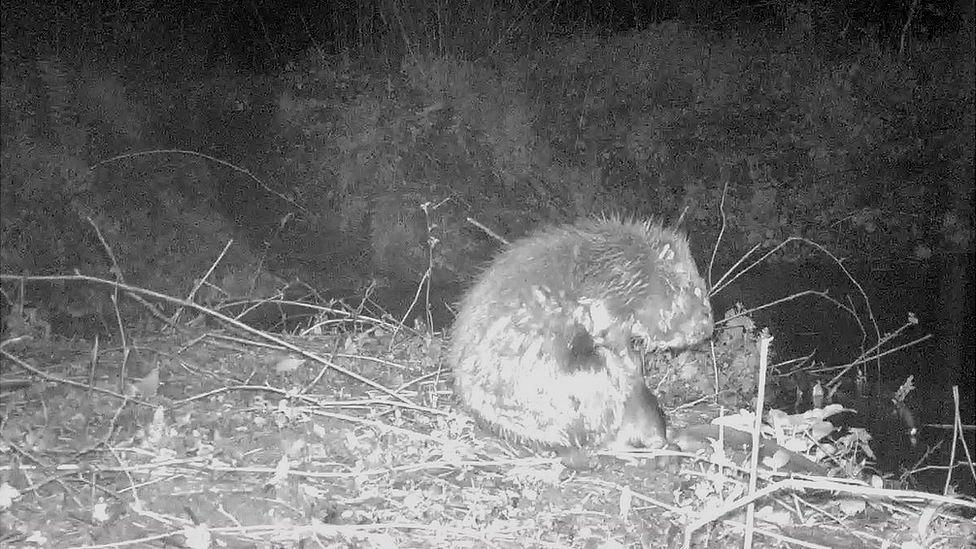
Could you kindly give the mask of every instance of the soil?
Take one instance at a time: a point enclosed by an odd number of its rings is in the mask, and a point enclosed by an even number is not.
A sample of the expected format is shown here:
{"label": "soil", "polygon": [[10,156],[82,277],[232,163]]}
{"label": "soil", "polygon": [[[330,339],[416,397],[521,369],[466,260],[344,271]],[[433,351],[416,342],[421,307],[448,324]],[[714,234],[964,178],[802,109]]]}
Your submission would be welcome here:
{"label": "soil", "polygon": [[[480,430],[455,404],[447,373],[440,368],[443,342],[438,336],[405,330],[396,335],[375,328],[357,333],[281,338],[322,360],[318,361],[277,344],[220,331],[128,339],[129,349],[82,340],[26,339],[4,341],[0,481],[0,546],[18,547],[681,547],[687,523],[745,489],[742,481],[716,475],[714,468],[689,459],[668,468],[653,467],[654,459],[623,460],[603,455],[586,470],[567,469],[557,456],[514,447]],[[917,533],[910,521],[891,520],[891,513],[870,506],[856,517],[837,521],[803,506],[806,520],[790,519],[787,511],[808,496],[800,494],[761,504],[775,511],[759,517],[787,516],[781,526],[757,521],[756,547],[789,546],[781,539],[786,535],[822,544],[873,547],[910,540]],[[691,547],[722,547],[741,544],[741,508],[689,536]],[[330,367],[345,368],[388,389],[396,398]],[[870,536],[851,524],[870,526]]]}

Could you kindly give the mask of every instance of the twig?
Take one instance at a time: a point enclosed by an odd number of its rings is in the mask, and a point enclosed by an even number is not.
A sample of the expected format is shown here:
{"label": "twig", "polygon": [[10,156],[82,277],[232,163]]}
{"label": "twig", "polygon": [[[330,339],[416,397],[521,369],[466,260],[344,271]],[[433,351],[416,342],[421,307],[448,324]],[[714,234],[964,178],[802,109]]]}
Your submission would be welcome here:
{"label": "twig", "polygon": [[[118,303],[119,286],[114,286],[110,295],[120,336],[122,348],[124,349],[122,360],[120,361],[118,374],[119,392],[124,394],[125,384],[125,376],[129,353],[128,341],[125,326],[122,320],[121,314]],[[92,217],[85,218],[93,228],[98,238],[109,258],[112,265],[111,270],[115,277],[117,282],[121,284],[125,283],[124,276],[120,265],[117,260],[113,251],[102,234],[99,228],[91,218]]]}
{"label": "twig", "polygon": [[308,210],[283,194],[272,189],[246,169],[237,166],[231,163],[206,154],[195,151],[174,149],[157,149],[123,154],[108,158],[95,163],[90,167],[91,171],[101,165],[130,158],[153,155],[178,154],[195,156],[212,161],[236,171],[250,178],[262,188],[268,192],[276,196],[307,214]]}
{"label": "twig", "polygon": [[[691,518],[696,518],[695,514],[684,508],[668,504],[664,502],[632,490],[634,499],[655,506],[673,513]],[[763,536],[793,545],[809,548],[822,549],[827,549],[825,546],[814,544],[763,529],[754,528],[755,532]],[[588,484],[616,490],[621,492],[629,488],[624,486],[600,480],[592,479],[580,479],[579,481]],[[730,520],[726,520],[725,523],[738,528],[746,528],[743,524]]]}
{"label": "twig", "polygon": [[143,406],[149,407],[153,407],[152,404],[118,393],[99,387],[94,387],[68,379],[49,374],[33,366],[4,350],[0,349],[0,355],[4,356],[22,368],[39,377],[46,380],[72,386],[105,394],[126,401],[130,401]]}
{"label": "twig", "polygon": [[[719,205],[720,210],[721,222],[720,231],[716,239],[709,262],[708,271],[708,287],[712,289],[712,279],[714,264],[720,244],[725,233],[727,224],[727,216],[725,210],[725,204],[729,186],[729,179],[726,179]],[[748,254],[739,259],[741,262]],[[739,264],[737,262],[733,269]]]}
{"label": "twig", "polygon": [[[47,275],[26,277],[27,280],[53,282],[76,281],[83,281],[107,285],[113,285],[125,291],[143,294],[150,297],[197,310],[251,334],[283,346],[310,359],[328,366],[334,370],[406,403],[413,404],[409,399],[398,394],[375,381],[329,361],[313,353],[270,334],[250,326],[204,306],[150,290],[86,275],[77,274],[73,275]],[[0,280],[17,280],[19,276],[0,274]]]}
{"label": "twig", "polygon": [[100,339],[98,333],[96,333],[89,357],[89,374],[88,379],[89,387],[92,388],[95,386],[95,376],[98,363],[99,355]]}
{"label": "twig", "polygon": [[433,336],[433,322],[430,304],[430,284],[434,269],[434,251],[439,239],[433,234],[433,230],[437,227],[437,223],[431,223],[430,212],[447,202],[448,198],[433,206],[429,201],[420,205],[425,215],[427,235],[427,251],[428,265],[418,285],[412,301],[402,316],[399,324],[390,339],[389,349],[392,350],[400,327],[404,325],[411,312],[418,302],[422,293],[424,294],[425,316],[429,336]]}
{"label": "twig", "polygon": [[[709,292],[709,296],[713,296],[719,293],[729,285],[741,276],[745,274],[755,263],[737,274],[732,279],[727,282],[726,281],[736,270],[741,265],[754,253],[761,247],[761,244],[756,244],[738,259],[723,275],[714,285],[710,285]],[[759,261],[763,260],[765,256],[759,259]]]}
{"label": "twig", "polygon": [[759,311],[809,295],[818,296],[833,304],[839,308],[853,315],[857,314],[853,310],[829,296],[828,291],[805,290],[793,294],[759,306],[744,310],[726,318],[720,319],[715,321],[715,325],[721,325],[739,317],[746,316]]}
{"label": "twig", "polygon": [[976,509],[976,502],[942,495],[916,491],[884,489],[865,485],[858,481],[842,482],[842,479],[824,479],[808,480],[797,478],[789,478],[769,485],[753,493],[748,494],[738,500],[730,502],[707,514],[688,526],[686,533],[686,541],[690,539],[691,533],[711,522],[741,507],[778,491],[787,489],[801,491],[811,489],[843,492],[868,497],[885,497],[895,499],[900,498],[927,501],[942,504],[958,506],[972,509]]}
{"label": "twig", "polygon": [[[963,449],[966,456],[972,478],[976,481],[976,469],[974,469],[973,458],[965,438],[961,433],[962,429],[960,410],[960,399],[958,386],[953,386],[954,414],[954,418],[953,443],[949,461],[950,465],[954,464],[957,444],[961,443]],[[948,494],[951,483],[952,472],[954,468],[950,467],[948,470],[943,493]]]}
{"label": "twig", "polygon": [[[846,267],[840,259],[823,246],[809,239],[802,237],[789,237],[751,263],[728,280],[730,273],[741,263],[742,259],[725,274],[711,291],[710,295],[716,294],[740,277],[761,263],[791,242],[803,242],[819,251],[835,262],[850,282],[855,286],[863,301],[869,319],[874,330],[875,341],[881,342],[882,337],[867,294],[862,286]],[[747,257],[752,253],[751,249],[743,258]],[[854,316],[860,324],[856,314]]]}
{"label": "twig", "polygon": [[817,373],[830,371],[838,368],[842,368],[842,372],[833,378],[825,385],[830,386],[837,383],[842,376],[854,366],[868,362],[919,344],[933,337],[931,333],[904,344],[877,354],[869,356],[862,356],[849,364],[810,370],[811,373]]}
{"label": "twig", "polygon": [[900,35],[899,54],[899,60],[903,59],[906,43],[907,36],[913,20],[917,5],[918,0],[912,0],[908,14]]}
{"label": "twig", "polygon": [[[770,344],[773,338],[765,333],[758,342],[759,350],[759,370],[758,391],[755,407],[755,419],[752,431],[752,444],[750,460],[749,493],[755,493],[757,486],[757,474],[759,462],[760,433],[762,429],[764,403]],[[754,533],[755,521],[755,509],[754,502],[750,502],[747,508],[747,515],[745,527],[745,536],[744,547],[751,547]]]}
{"label": "twig", "polygon": [[123,272],[111,248],[106,241],[99,228],[94,222],[90,216],[85,218],[93,228],[99,241],[106,252],[112,265],[111,271],[119,282],[124,282]]}
{"label": "twig", "polygon": [[471,224],[480,229],[488,235],[493,238],[505,245],[510,245],[510,242],[490,229],[488,227],[477,221],[471,217],[466,217],[466,221]]}
{"label": "twig", "polygon": [[[300,307],[332,315],[347,317],[344,321],[359,323],[362,322],[369,322],[392,332],[396,329],[396,325],[388,322],[359,313],[349,311],[327,306],[297,301],[280,299],[268,299],[260,301],[263,303]],[[223,304],[218,310],[242,304],[248,302],[248,300],[242,300]],[[325,322],[316,324],[318,327]],[[343,305],[349,307],[345,303],[339,302]]]}
{"label": "twig", "polygon": [[[193,302],[196,294],[199,290],[206,282],[229,249],[235,240],[230,239],[221,252],[209,268],[202,278],[197,281],[189,294],[186,298],[186,301]],[[175,325],[183,309],[179,307],[170,319],[170,323]]]}

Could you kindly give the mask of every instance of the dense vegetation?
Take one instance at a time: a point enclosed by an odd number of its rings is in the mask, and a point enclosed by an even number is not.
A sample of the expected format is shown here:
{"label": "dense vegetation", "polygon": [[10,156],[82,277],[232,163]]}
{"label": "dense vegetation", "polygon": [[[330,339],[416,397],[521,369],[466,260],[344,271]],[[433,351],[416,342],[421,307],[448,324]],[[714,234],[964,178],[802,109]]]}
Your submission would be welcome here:
{"label": "dense vegetation", "polygon": [[[706,257],[725,222],[718,260],[726,265],[756,244],[767,249],[793,235],[815,240],[843,258],[890,264],[971,250],[974,129],[971,7],[908,4],[900,11],[870,3],[699,4],[674,2],[639,14],[623,3],[542,4],[462,2],[446,5],[392,2],[337,4],[329,11],[239,3],[139,4],[111,12],[96,4],[40,6],[4,3],[1,250],[5,271],[106,273],[109,264],[93,228],[97,225],[131,279],[163,289],[188,288],[234,235],[244,242],[224,264],[268,266],[284,278],[300,278],[318,287],[356,287],[358,278],[378,275],[413,284],[429,269],[436,282],[462,282],[496,246],[468,217],[511,239],[537,224],[606,210],[684,220],[700,257]],[[798,243],[775,258],[803,261],[818,252]]]}

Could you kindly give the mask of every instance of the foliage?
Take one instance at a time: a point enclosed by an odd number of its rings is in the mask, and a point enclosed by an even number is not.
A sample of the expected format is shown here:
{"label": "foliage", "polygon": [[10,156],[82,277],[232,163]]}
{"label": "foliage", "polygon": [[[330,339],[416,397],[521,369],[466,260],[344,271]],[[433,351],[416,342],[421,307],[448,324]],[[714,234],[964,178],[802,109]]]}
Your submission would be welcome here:
{"label": "foliage", "polygon": [[[183,248],[213,258],[213,249],[173,244],[166,236],[190,226],[227,236],[238,230],[252,243],[267,243],[275,269],[296,272],[317,285],[356,272],[413,284],[431,270],[435,284],[465,282],[500,244],[467,221],[472,218],[508,240],[522,235],[533,226],[606,211],[684,220],[699,258],[727,223],[717,260],[726,264],[754,245],[768,247],[789,236],[809,237],[841,255],[890,262],[969,248],[972,240],[973,92],[972,47],[965,34],[916,45],[901,58],[869,41],[839,40],[827,21],[794,14],[787,31],[711,32],[673,21],[613,37],[580,31],[529,50],[452,46],[475,38],[466,26],[429,33],[422,48],[420,34],[444,16],[393,3],[383,8],[417,18],[399,20],[407,55],[354,59],[312,47],[274,78],[239,78],[231,65],[206,81],[131,82],[55,56],[41,57],[4,74],[4,218],[4,253],[8,263],[35,271],[58,265],[105,264],[85,218],[120,207],[125,219],[94,219],[126,257],[154,257]],[[262,185],[196,160],[161,165],[162,158],[130,158],[89,170],[96,160],[149,147],[192,149],[245,165],[269,183]],[[808,260],[810,248],[790,245],[776,258]],[[497,44],[505,19],[494,20],[483,41]],[[487,19],[494,5],[470,12],[468,24]],[[146,247],[150,228],[162,235],[155,249]],[[26,204],[42,215],[20,216]],[[158,265],[130,267],[159,273]],[[74,257],[83,248],[93,257]]]}
{"label": "foliage", "polygon": [[[136,156],[101,162],[117,153],[140,146],[158,136],[162,125],[148,115],[134,90],[115,78],[73,68],[57,57],[47,57],[3,72],[2,139],[0,250],[4,271],[34,274],[64,274],[76,271],[114,279],[112,261],[117,261],[126,281],[185,296],[196,278],[206,272],[235,231],[218,213],[219,187],[195,184],[215,178],[208,165],[199,159],[162,165],[154,158]],[[99,300],[76,286],[66,289],[46,286],[25,296],[30,303],[44,303],[49,308],[68,309]],[[244,247],[232,247],[214,278],[221,280],[224,269],[258,262]]]}
{"label": "foliage", "polygon": [[669,20],[703,28],[756,28],[798,36],[822,33],[845,40],[865,38],[895,52],[966,27],[966,2],[889,2],[882,0],[805,0],[801,2],[758,2],[739,0],[633,2],[628,0],[593,2],[537,2],[530,0],[460,0],[452,2],[427,2],[420,0],[363,0],[320,3],[282,3],[271,0],[247,2],[131,2],[121,6],[101,2],[40,3],[23,0],[5,1],[2,32],[5,51],[24,50],[38,56],[56,55],[82,61],[104,60],[127,76],[145,75],[145,70],[174,77],[202,79],[211,72],[215,61],[233,63],[255,73],[281,70],[312,45],[318,56],[341,54],[354,58],[398,58],[447,55],[465,59],[488,58],[500,52],[530,51],[582,27],[608,34],[640,29]]}
{"label": "foliage", "polygon": [[[414,280],[426,269],[428,233],[418,205],[429,201],[440,206],[434,217],[440,249],[433,249],[435,270],[445,282],[470,277],[470,261],[496,247],[464,221],[469,215],[510,239],[540,221],[560,221],[596,212],[614,211],[676,219],[682,212],[699,249],[716,238],[722,218],[717,207],[726,194],[725,220],[728,227],[718,258],[726,263],[754,245],[769,248],[790,235],[813,239],[840,255],[885,261],[914,259],[919,245],[931,251],[966,247],[971,231],[972,146],[964,124],[972,115],[972,101],[959,101],[973,75],[954,63],[923,67],[923,58],[936,52],[920,51],[918,62],[905,63],[868,43],[849,43],[847,51],[815,31],[793,37],[708,35],[672,22],[641,32],[607,38],[581,32],[525,56],[472,61],[453,56],[408,56],[398,74],[335,71],[315,59],[295,68],[280,114],[282,149],[304,148],[305,160],[292,162],[279,180],[298,181],[298,191],[311,211],[339,215],[338,228],[371,243],[374,268]],[[775,259],[810,260],[810,247],[789,246]],[[912,167],[920,157],[944,176],[939,182]],[[389,257],[387,251],[405,246],[411,259]],[[928,111],[949,111],[956,123],[942,116],[918,116]],[[918,135],[944,136],[937,144]]]}
{"label": "foliage", "polygon": [[714,336],[707,347],[703,345],[684,350],[674,356],[669,353],[653,353],[646,358],[645,370],[650,386],[655,387],[665,402],[688,402],[704,397],[716,396],[716,385],[719,389],[718,400],[725,405],[736,407],[749,405],[755,397],[759,363],[758,342],[762,333],[749,316],[744,314],[741,304],[733,309],[726,312],[724,321],[717,323]]}
{"label": "foliage", "polygon": [[[484,258],[491,248],[464,220],[468,215],[487,220],[490,227],[504,234],[519,236],[531,226],[565,208],[560,187],[538,172],[559,172],[548,164],[546,143],[539,140],[528,121],[531,114],[517,80],[473,64],[445,58],[428,58],[406,63],[401,74],[355,79],[333,73],[331,82],[320,78],[315,86],[306,86],[304,77],[298,77],[283,95],[279,116],[281,148],[298,151],[294,160],[286,161],[277,179],[296,181],[295,194],[310,214],[307,222],[351,235],[371,248],[374,270],[391,272],[406,280],[417,280],[427,265],[429,236],[439,239],[432,260],[436,275],[450,281],[470,275],[475,265],[463,259],[474,252]],[[426,219],[420,205],[429,201],[436,205],[431,219]],[[437,234],[427,235],[430,226]]]}
{"label": "foliage", "polygon": [[[821,408],[815,408],[800,414],[787,414],[779,410],[770,409],[760,427],[759,440],[774,442],[778,451],[762,457],[761,466],[774,470],[782,469],[792,459],[788,453],[798,454],[829,469],[830,475],[848,479],[860,479],[875,456],[869,444],[871,436],[862,429],[839,429],[827,419],[847,411],[841,405],[832,404]],[[726,448],[717,440],[709,440],[707,456],[708,471],[695,477],[690,490],[679,494],[681,505],[713,508],[744,496],[744,484],[733,481],[726,468],[736,466],[747,470],[749,466],[749,453]],[[715,418],[711,423],[750,434],[755,429],[755,414],[742,409],[740,412]],[[873,477],[871,483],[881,483],[881,478]]]}
{"label": "foliage", "polygon": [[[942,245],[942,212],[966,213],[972,185],[972,139],[963,124],[972,117],[971,101],[946,100],[964,90],[966,76],[944,66],[943,73],[921,80],[922,65],[902,64],[886,53],[869,47],[857,52],[817,49],[826,38],[814,36],[802,41],[735,38],[706,39],[679,25],[663,25],[647,32],[605,40],[581,37],[546,50],[532,75],[544,109],[538,119],[553,146],[555,160],[581,163],[600,174],[602,183],[638,211],[674,217],[686,208],[690,226],[715,236],[721,219],[717,207],[728,183],[726,221],[733,232],[724,243],[733,258],[756,243],[767,248],[789,236],[806,236],[844,255],[906,257],[919,240],[937,248]],[[937,184],[906,168],[924,155],[947,171],[945,180]],[[952,161],[936,161],[934,144],[915,138],[919,135],[946,135]],[[918,111],[946,109],[957,113],[959,124],[949,123],[945,117],[917,117]],[[858,222],[870,207],[883,212],[872,218],[880,227]],[[807,250],[791,249],[791,257],[803,257]],[[971,231],[971,220],[966,219],[963,230]]]}

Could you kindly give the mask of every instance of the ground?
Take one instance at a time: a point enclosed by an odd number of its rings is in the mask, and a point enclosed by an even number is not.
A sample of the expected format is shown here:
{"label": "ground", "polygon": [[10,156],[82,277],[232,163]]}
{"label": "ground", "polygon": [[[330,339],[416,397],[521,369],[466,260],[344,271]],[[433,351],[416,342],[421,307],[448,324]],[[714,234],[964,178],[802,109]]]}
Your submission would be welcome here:
{"label": "ground", "polygon": [[[594,459],[592,469],[571,470],[556,456],[511,445],[479,429],[457,405],[441,362],[443,339],[420,332],[375,327],[342,334],[274,338],[204,330],[128,340],[128,348],[81,340],[10,338],[3,343],[3,424],[0,430],[0,544],[12,547],[603,547],[681,547],[687,524],[721,503],[702,489],[710,469],[688,459],[679,466],[655,467],[650,460]],[[807,516],[773,525],[757,522],[756,547],[789,546],[780,539],[792,536],[823,546],[871,547],[918,538],[918,521],[900,519],[871,505],[852,518],[831,520],[803,504],[806,495],[793,494],[780,505],[761,502],[759,517],[775,517],[792,507]],[[689,539],[692,547],[740,546],[742,513],[734,512],[694,532]],[[973,524],[936,516],[930,524],[950,524],[938,532],[972,536]]]}

